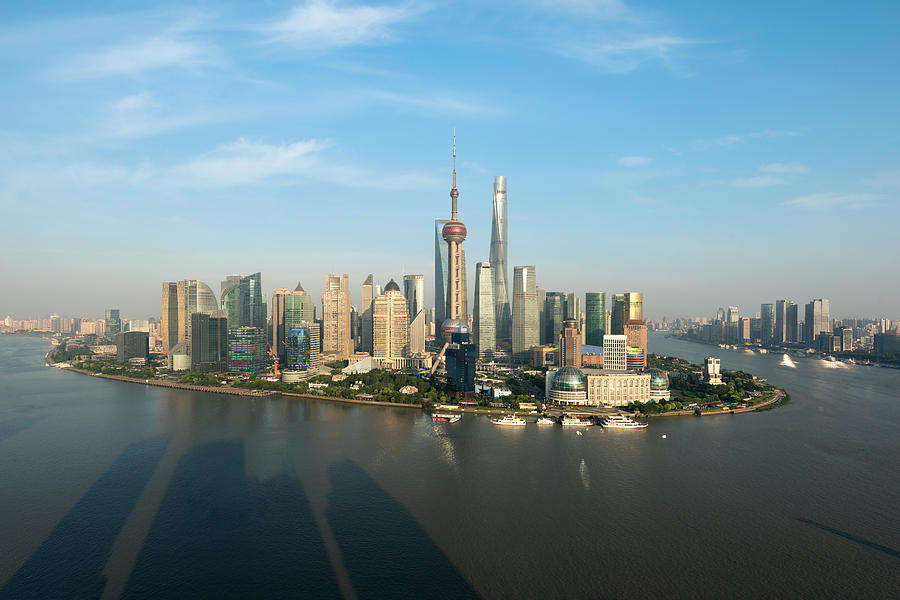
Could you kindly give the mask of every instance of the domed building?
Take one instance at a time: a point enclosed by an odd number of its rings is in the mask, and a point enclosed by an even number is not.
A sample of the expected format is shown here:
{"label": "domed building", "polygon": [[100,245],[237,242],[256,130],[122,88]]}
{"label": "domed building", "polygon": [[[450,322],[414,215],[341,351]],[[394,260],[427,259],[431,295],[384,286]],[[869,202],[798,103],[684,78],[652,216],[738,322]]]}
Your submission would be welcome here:
{"label": "domed building", "polygon": [[579,368],[569,365],[548,373],[547,378],[547,397],[552,402],[565,405],[587,405],[587,389],[585,376]]}
{"label": "domed building", "polygon": [[650,373],[651,377],[650,382],[650,400],[662,403],[666,403],[670,401],[671,397],[671,393],[669,389],[669,381],[665,372],[655,370]]}

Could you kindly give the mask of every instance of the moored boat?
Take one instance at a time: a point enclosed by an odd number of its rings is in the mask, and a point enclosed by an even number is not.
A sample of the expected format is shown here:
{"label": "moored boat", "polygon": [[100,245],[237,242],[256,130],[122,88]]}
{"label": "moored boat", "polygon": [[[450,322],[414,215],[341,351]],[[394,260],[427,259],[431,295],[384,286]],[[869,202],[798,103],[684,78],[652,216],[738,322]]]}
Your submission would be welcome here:
{"label": "moored boat", "polygon": [[440,421],[452,423],[458,422],[461,418],[461,414],[451,413],[432,413],[431,416],[433,421]]}
{"label": "moored boat", "polygon": [[554,425],[558,423],[556,420],[546,417],[542,417],[538,419],[537,418],[536,424],[541,425]]}
{"label": "moored boat", "polygon": [[526,425],[526,421],[514,414],[512,415],[506,415],[500,418],[496,418],[491,420],[492,423],[497,425],[520,426]]}
{"label": "moored boat", "polygon": [[564,415],[560,421],[561,425],[566,426],[591,426],[595,423],[587,418],[583,418],[575,416],[568,415]]}
{"label": "moored boat", "polygon": [[635,421],[627,416],[619,415],[609,415],[601,424],[604,428],[625,429],[631,429],[646,428],[648,424]]}

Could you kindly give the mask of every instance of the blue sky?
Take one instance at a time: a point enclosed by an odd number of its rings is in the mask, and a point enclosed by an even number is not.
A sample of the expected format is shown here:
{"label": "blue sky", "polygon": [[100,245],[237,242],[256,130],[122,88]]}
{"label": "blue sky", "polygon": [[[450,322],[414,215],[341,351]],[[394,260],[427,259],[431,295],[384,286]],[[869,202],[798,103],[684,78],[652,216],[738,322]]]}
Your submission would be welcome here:
{"label": "blue sky", "polygon": [[425,272],[429,303],[433,290],[433,219],[448,215],[450,133],[457,128],[460,215],[470,231],[465,246],[470,269],[489,254],[492,176],[508,176],[510,265],[535,264],[539,285],[552,290],[644,291],[647,316],[713,314],[717,307],[736,303],[746,315],[756,313],[761,302],[829,296],[835,316],[900,316],[900,255],[896,236],[900,190],[899,3],[558,1],[353,3],[317,2],[194,3],[80,2],[4,3],[0,11],[0,208],[3,220],[0,313],[23,317],[52,312],[97,315],[111,305],[136,318],[159,314],[160,281],[197,277],[217,287],[226,274],[262,271],[266,290],[302,283],[318,301],[326,272],[349,272],[354,302],[367,272],[382,284],[407,272]]}

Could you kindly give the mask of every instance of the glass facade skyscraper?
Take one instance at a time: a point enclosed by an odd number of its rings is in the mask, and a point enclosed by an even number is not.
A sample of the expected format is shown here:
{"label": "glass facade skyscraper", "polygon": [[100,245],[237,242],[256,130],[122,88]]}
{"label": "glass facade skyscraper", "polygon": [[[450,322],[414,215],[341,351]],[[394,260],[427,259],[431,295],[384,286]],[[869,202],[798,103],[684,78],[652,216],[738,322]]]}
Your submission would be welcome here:
{"label": "glass facade skyscraper", "polygon": [[585,333],[584,338],[587,345],[602,347],[603,340],[603,336],[606,332],[605,330],[606,296],[605,292],[588,292],[585,296]]}
{"label": "glass facade skyscraper", "polygon": [[511,311],[509,295],[507,254],[508,250],[507,207],[507,184],[505,176],[495,176],[493,187],[493,199],[492,228],[489,260],[492,270],[494,291],[496,338],[505,343],[509,343],[511,336]]}
{"label": "glass facade skyscraper", "polygon": [[774,305],[770,303],[761,304],[760,317],[760,337],[762,344],[770,344],[774,341],[775,327],[775,316]]}
{"label": "glass facade skyscraper", "polygon": [[105,315],[105,335],[111,339],[115,339],[113,337],[122,331],[120,315],[120,309],[107,309]]}
{"label": "glass facade skyscraper", "polygon": [[529,363],[531,359],[530,352],[532,347],[539,345],[539,331],[538,312],[536,302],[536,277],[534,265],[514,267],[514,289],[512,323],[512,359],[521,364]]}
{"label": "glass facade skyscraper", "polygon": [[404,275],[404,295],[407,301],[408,309],[408,316],[411,322],[419,312],[425,308],[424,301],[425,284],[424,275],[419,274]]}
{"label": "glass facade skyscraper", "polygon": [[197,372],[223,372],[227,370],[228,331],[227,319],[222,312],[211,315],[204,313],[196,313],[192,315],[191,358],[191,370]]}
{"label": "glass facade skyscraper", "polygon": [[227,319],[228,336],[227,361],[229,373],[260,373],[265,371],[267,350],[266,339],[266,310],[261,287],[261,274],[257,273],[244,277],[233,275],[228,277],[222,284],[221,305]]}
{"label": "glass facade skyscraper", "polygon": [[448,250],[446,242],[443,240],[442,231],[444,226],[450,219],[435,219],[435,282],[434,280],[435,292],[434,302],[435,308],[435,321],[439,328],[446,318],[446,289],[448,273]]}
{"label": "glass facade skyscraper", "polygon": [[313,375],[318,373],[320,362],[320,344],[319,325],[315,323],[301,323],[288,330],[286,338],[286,360],[283,369],[294,371],[306,371]]}
{"label": "glass facade skyscraper", "polygon": [[228,343],[227,358],[228,372],[232,374],[256,374],[263,373],[266,369],[266,337],[264,328],[246,326],[232,327],[228,326]]}

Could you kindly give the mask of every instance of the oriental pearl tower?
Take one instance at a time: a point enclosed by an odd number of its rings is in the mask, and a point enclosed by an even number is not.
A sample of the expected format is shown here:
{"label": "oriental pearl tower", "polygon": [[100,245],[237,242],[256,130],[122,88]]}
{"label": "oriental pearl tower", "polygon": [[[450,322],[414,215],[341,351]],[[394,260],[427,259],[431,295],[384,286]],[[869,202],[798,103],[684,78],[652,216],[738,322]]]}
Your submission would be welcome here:
{"label": "oriental pearl tower", "polygon": [[454,130],[452,160],[452,186],[450,193],[452,203],[451,218],[444,226],[442,230],[442,236],[448,245],[448,274],[446,304],[446,319],[441,326],[441,332],[447,343],[451,342],[452,333],[468,333],[466,317],[462,309],[464,302],[462,280],[462,243],[466,237],[467,231],[465,225],[458,220],[457,201],[459,194],[456,184],[455,157],[455,132]]}

